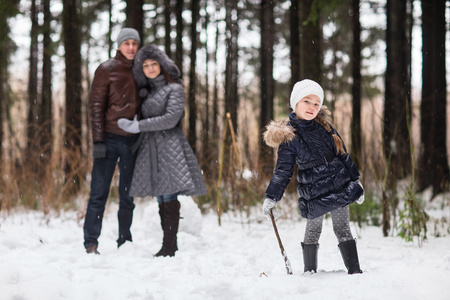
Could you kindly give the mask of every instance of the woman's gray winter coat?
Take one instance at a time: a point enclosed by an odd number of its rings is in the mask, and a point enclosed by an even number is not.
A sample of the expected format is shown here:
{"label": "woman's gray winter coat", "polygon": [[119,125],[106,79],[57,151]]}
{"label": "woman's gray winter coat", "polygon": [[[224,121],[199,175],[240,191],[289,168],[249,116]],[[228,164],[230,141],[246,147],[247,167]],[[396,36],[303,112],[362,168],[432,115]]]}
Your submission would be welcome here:
{"label": "woman's gray winter coat", "polygon": [[[318,217],[326,213],[354,202],[363,194],[363,189],[358,182],[359,173],[348,153],[338,154],[332,135],[325,130],[323,126],[314,120],[307,121],[297,119],[295,113],[291,113],[287,122],[269,124],[264,137],[268,146],[278,147],[278,155],[277,164],[272,178],[266,192],[266,197],[278,202],[282,197],[287,186],[293,174],[295,163],[298,167],[297,184],[298,200],[300,213],[304,218],[311,219]],[[332,133],[337,134],[336,130],[331,127]]]}
{"label": "woman's gray winter coat", "polygon": [[147,82],[147,86],[139,86],[140,89],[145,88],[150,92],[143,100],[141,110],[141,119],[139,123],[140,135],[139,149],[136,160],[130,193],[133,196],[157,196],[177,193],[183,195],[201,195],[206,194],[206,187],[195,156],[179,125],[181,119],[184,113],[184,89],[180,83],[168,83],[162,74],[154,79],[141,78],[144,74],[134,70],[139,68],[142,70],[142,64],[145,59],[156,59],[160,64],[161,68],[170,66],[170,70],[178,70],[171,60],[161,51],[155,47],[146,46],[138,52],[135,59],[135,66],[133,70],[134,76],[139,78],[137,82]]}

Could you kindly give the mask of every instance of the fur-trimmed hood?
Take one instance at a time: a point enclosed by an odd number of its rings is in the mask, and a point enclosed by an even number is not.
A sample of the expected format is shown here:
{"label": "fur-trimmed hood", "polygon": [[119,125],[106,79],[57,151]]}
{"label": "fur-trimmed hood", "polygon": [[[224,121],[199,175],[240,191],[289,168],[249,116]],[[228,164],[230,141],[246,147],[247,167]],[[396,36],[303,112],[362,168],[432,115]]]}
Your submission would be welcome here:
{"label": "fur-trimmed hood", "polygon": [[[274,148],[278,147],[281,143],[287,143],[293,140],[295,136],[296,129],[290,124],[290,120],[288,118],[281,121],[272,121],[266,126],[266,130],[263,134],[263,139],[266,144],[270,147]],[[328,123],[331,121],[331,113],[329,109],[324,105],[320,110],[315,120],[318,121],[320,119]]]}
{"label": "fur-trimmed hood", "polygon": [[157,47],[153,45],[149,45],[140,49],[137,53],[134,59],[133,67],[132,71],[137,85],[139,89],[143,88],[148,87],[148,81],[143,71],[143,63],[146,59],[150,59],[155,60],[160,64],[161,68],[167,72],[174,80],[181,83],[181,73],[179,69],[171,59],[161,50]]}

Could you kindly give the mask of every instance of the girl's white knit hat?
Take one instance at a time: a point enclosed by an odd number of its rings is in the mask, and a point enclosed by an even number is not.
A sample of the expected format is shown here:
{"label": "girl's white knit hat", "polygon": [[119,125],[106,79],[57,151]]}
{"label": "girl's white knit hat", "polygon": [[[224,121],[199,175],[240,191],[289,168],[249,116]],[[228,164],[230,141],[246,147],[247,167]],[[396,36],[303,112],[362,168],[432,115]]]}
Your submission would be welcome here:
{"label": "girl's white knit hat", "polygon": [[318,96],[320,100],[320,105],[319,109],[322,107],[324,98],[324,92],[321,86],[316,82],[312,80],[307,79],[303,79],[305,80],[300,81],[295,84],[291,93],[290,100],[290,104],[291,108],[295,111],[296,104],[303,98],[310,94]]}

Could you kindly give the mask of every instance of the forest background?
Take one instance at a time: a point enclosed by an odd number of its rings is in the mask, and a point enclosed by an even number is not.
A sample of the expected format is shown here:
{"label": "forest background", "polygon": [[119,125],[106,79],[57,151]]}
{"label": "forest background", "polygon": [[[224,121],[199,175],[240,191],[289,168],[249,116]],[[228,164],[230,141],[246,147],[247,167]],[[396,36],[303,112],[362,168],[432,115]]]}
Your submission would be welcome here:
{"label": "forest background", "polygon": [[[380,226],[385,236],[395,230],[407,240],[426,238],[428,217],[424,209],[423,190],[431,191],[428,201],[449,191],[449,144],[446,59],[448,55],[449,0],[427,0],[295,0],[289,1],[243,0],[220,1],[202,0],[2,0],[0,7],[0,148],[0,210],[8,211],[21,207],[45,212],[75,210],[83,217],[90,188],[91,152],[92,143],[87,109],[90,85],[95,67],[116,53],[115,37],[123,26],[137,28],[144,45],[159,45],[182,70],[186,92],[186,113],[183,128],[196,154],[208,186],[208,195],[197,198],[196,202],[203,211],[214,209],[219,215],[226,210],[250,213],[250,208],[261,203],[275,163],[276,153],[262,142],[261,135],[269,121],[285,119],[289,111],[288,100],[293,84],[306,77],[318,81],[325,89],[325,104],[331,108],[335,126],[342,136],[353,159],[360,169],[367,202],[361,206],[351,206],[351,218],[359,223]],[[296,210],[295,175],[282,204],[286,210]],[[449,219],[443,217],[433,223],[450,233]],[[117,198],[117,176],[110,192],[113,199]],[[442,203],[450,207],[450,198]]]}

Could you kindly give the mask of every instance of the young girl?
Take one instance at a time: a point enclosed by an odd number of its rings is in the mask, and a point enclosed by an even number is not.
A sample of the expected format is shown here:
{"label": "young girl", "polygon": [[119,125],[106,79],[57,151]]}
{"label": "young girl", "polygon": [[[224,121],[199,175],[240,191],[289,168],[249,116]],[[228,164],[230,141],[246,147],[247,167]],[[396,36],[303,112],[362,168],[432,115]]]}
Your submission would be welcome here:
{"label": "young girl", "polygon": [[333,228],[338,240],[340,251],[349,274],[362,273],[359,263],[356,246],[349,225],[349,209],[348,205],[356,201],[361,204],[364,200],[362,186],[359,180],[359,173],[346,150],[342,140],[336,131],[327,120],[330,115],[329,110],[323,106],[324,91],[319,84],[311,80],[305,79],[295,84],[290,97],[290,105],[293,111],[289,116],[289,120],[279,123],[272,122],[267,126],[267,130],[264,134],[264,140],[270,146],[278,149],[278,158],[274,173],[266,192],[263,207],[264,215],[269,216],[270,211],[277,217],[276,203],[280,200],[292,176],[296,163],[298,167],[297,181],[298,181],[297,191],[299,195],[298,203],[301,216],[307,219],[305,235],[302,245],[305,272],[317,272],[317,255],[324,214],[330,212],[333,224]]}
{"label": "young girl", "polygon": [[181,74],[178,68],[166,54],[155,46],[150,45],[140,49],[136,55],[133,67],[133,72],[136,83],[140,89],[139,93],[143,100],[141,108],[142,120],[119,119],[118,126],[125,131],[132,133],[141,132],[137,145],[139,145],[130,191],[130,195],[141,197],[148,196],[156,196],[159,206],[159,213],[164,234],[162,249],[154,256],[174,256],[178,249],[177,242],[177,234],[180,216],[180,203],[177,195],[204,195],[207,191],[203,178],[195,156],[179,125],[184,112],[185,96],[183,87],[181,83]]}

